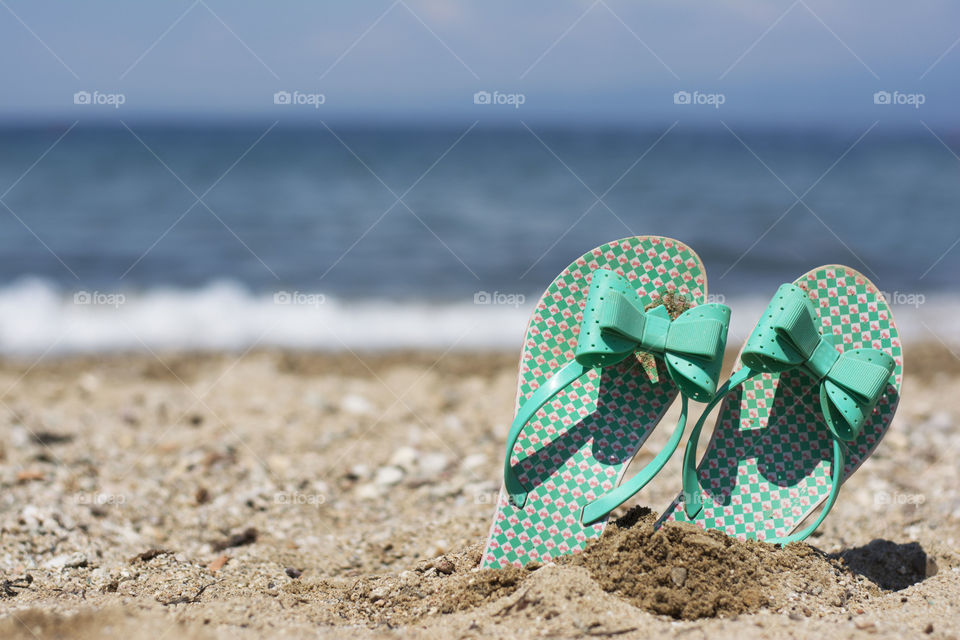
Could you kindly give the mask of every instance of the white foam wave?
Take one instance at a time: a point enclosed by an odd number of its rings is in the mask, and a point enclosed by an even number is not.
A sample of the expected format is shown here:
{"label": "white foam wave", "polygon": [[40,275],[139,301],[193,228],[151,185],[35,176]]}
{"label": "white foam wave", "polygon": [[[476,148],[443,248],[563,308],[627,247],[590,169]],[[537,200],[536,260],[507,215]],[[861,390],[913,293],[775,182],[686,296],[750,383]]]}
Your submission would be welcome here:
{"label": "white foam wave", "polygon": [[232,282],[217,282],[198,289],[157,288],[143,292],[72,291],[67,293],[42,280],[28,277],[0,289],[0,353],[13,354],[90,352],[132,350],[240,350],[259,345],[333,350],[403,348],[518,348],[530,313],[531,304],[473,304],[472,296],[461,302],[446,304],[376,300],[346,302],[323,294],[288,291],[257,295]]}
{"label": "white foam wave", "polygon": [[[521,301],[504,296],[476,305],[471,296],[462,301],[443,304],[378,300],[346,301],[317,293],[285,292],[258,295],[232,282],[220,282],[196,289],[158,288],[142,292],[64,291],[43,280],[27,277],[0,289],[0,354],[24,354],[161,350],[243,350],[254,346],[341,350],[407,348],[458,349],[495,348],[518,349],[535,299]],[[953,321],[960,309],[959,296],[930,297],[921,305],[895,306],[895,315],[905,338],[960,342],[960,326]],[[734,310],[730,341],[734,346],[744,339],[766,303],[760,298],[725,300]]]}

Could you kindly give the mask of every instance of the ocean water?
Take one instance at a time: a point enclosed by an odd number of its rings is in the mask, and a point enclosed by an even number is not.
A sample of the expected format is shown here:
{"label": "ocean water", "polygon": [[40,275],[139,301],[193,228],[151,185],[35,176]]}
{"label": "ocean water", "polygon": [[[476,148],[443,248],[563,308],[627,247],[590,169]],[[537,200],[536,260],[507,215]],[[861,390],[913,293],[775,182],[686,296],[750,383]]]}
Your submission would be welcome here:
{"label": "ocean water", "polygon": [[[711,293],[734,307],[734,326],[746,332],[775,286],[823,263],[845,263],[867,274],[891,299],[905,333],[953,341],[960,332],[948,319],[959,307],[955,275],[960,267],[960,161],[929,132],[853,132],[688,130],[581,130],[548,128],[420,127],[356,128],[261,123],[99,126],[0,127],[0,353],[157,348],[246,348],[259,344],[332,349],[345,348],[518,346],[531,306],[545,286],[571,260],[600,243],[631,235],[666,234],[692,245],[707,266]],[[945,145],[960,149],[960,136],[940,136]]]}

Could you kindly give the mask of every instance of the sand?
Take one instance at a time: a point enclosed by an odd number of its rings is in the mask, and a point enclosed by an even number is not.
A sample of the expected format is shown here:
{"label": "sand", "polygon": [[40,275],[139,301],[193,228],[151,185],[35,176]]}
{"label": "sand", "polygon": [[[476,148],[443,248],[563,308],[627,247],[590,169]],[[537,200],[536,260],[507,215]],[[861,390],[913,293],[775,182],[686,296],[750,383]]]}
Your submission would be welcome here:
{"label": "sand", "polygon": [[[779,548],[675,525],[654,532],[651,522],[679,490],[679,453],[642,494],[616,512],[619,519],[586,553],[553,564],[501,571],[476,571],[500,481],[502,448],[515,394],[515,354],[490,353],[297,354],[268,351],[237,354],[144,354],[0,362],[0,638],[253,638],[267,636],[476,638],[583,637],[647,638],[657,634],[695,638],[844,637],[960,637],[960,432],[958,428],[960,363],[938,345],[920,345],[906,352],[907,375],[894,427],[874,455],[843,488],[837,506],[810,542]],[[645,462],[670,433],[661,427],[639,456]]]}

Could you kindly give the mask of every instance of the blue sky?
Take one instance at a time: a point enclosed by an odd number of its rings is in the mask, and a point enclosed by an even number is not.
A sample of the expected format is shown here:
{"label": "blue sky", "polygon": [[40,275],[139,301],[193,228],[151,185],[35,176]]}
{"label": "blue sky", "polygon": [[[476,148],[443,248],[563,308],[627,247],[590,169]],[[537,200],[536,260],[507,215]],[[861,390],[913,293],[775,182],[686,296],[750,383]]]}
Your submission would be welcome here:
{"label": "blue sky", "polygon": [[[676,119],[807,126],[882,121],[952,127],[960,98],[960,3],[943,0],[921,2],[792,0],[646,1],[461,2],[380,0],[364,2],[229,2],[225,0],[55,3],[44,0],[4,0],[0,1],[1,117],[5,120],[97,118],[322,118],[331,120],[518,121],[648,124]],[[474,105],[473,93],[484,90],[523,95],[523,105]],[[124,95],[121,107],[73,104],[76,91]],[[275,105],[275,91],[324,95],[323,105]],[[721,106],[674,104],[677,91],[722,96]],[[923,105],[873,104],[877,90],[903,96],[922,95]]]}

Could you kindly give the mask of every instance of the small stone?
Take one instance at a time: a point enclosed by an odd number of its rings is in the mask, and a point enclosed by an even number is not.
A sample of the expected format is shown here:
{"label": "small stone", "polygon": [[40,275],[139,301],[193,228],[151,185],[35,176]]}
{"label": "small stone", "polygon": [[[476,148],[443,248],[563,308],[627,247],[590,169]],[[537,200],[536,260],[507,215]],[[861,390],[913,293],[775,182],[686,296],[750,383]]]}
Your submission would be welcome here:
{"label": "small stone", "polygon": [[211,573],[215,573],[221,569],[226,565],[229,560],[229,557],[225,555],[222,555],[210,562],[207,567]]}
{"label": "small stone", "polygon": [[32,504],[28,504],[22,509],[20,517],[29,528],[37,528],[43,523],[43,515],[39,508]]}
{"label": "small stone", "polygon": [[356,415],[365,415],[374,412],[374,407],[371,402],[362,396],[354,394],[350,394],[343,397],[341,401],[341,408],[344,412]]}
{"label": "small stone", "polygon": [[924,629],[924,633],[927,634],[932,634],[934,630],[934,626],[932,623],[928,623],[925,627]]}
{"label": "small stone", "polygon": [[859,617],[854,619],[854,623],[855,627],[859,630],[866,631],[872,633],[876,632],[876,626],[874,622],[863,617]]}
{"label": "small stone", "polygon": [[687,568],[681,567],[675,567],[671,569],[670,574],[671,581],[678,587],[683,587],[687,578],[688,572]]}
{"label": "small stone", "polygon": [[925,573],[925,577],[928,578],[937,575],[939,570],[938,565],[935,559],[931,556],[927,556],[926,560]]}
{"label": "small stone", "polygon": [[307,405],[322,411],[327,411],[331,408],[330,404],[325,397],[318,393],[314,392],[310,392],[304,395],[303,402]]}
{"label": "small stone", "polygon": [[418,451],[411,447],[405,446],[397,449],[391,457],[389,464],[403,469],[410,470],[416,465],[420,455]]}
{"label": "small stone", "polygon": [[389,588],[385,586],[381,586],[371,590],[369,597],[371,601],[383,600],[388,596],[389,592]]}
{"label": "small stone", "polygon": [[392,486],[397,484],[403,480],[404,476],[403,470],[394,466],[386,466],[377,470],[374,480],[375,483],[380,486]]}
{"label": "small stone", "polygon": [[374,500],[380,498],[383,493],[383,487],[377,485],[372,483],[362,485],[358,486],[355,492],[357,498],[364,500]]}
{"label": "small stone", "polygon": [[286,575],[292,579],[296,579],[300,578],[302,574],[302,570],[290,567],[284,569]]}
{"label": "small stone", "polygon": [[215,551],[222,551],[228,548],[250,545],[255,543],[259,536],[257,529],[253,527],[249,527],[241,532],[236,533],[226,538],[212,542],[211,545]]}
{"label": "small stone", "polygon": [[365,480],[370,478],[371,474],[370,468],[366,465],[361,463],[355,465],[350,468],[347,474],[347,477],[352,480]]}
{"label": "small stone", "polygon": [[45,476],[40,470],[26,469],[18,472],[16,476],[16,480],[18,484],[24,484],[33,481],[43,480]]}
{"label": "small stone", "polygon": [[483,466],[487,463],[487,456],[481,453],[475,453],[465,457],[460,464],[462,468],[469,471],[475,470]]}
{"label": "small stone", "polygon": [[78,552],[70,554],[62,554],[54,557],[45,563],[45,567],[53,569],[66,568],[76,568],[85,567],[89,564],[87,558],[83,553]]}
{"label": "small stone", "polygon": [[419,461],[419,467],[422,474],[426,476],[434,476],[443,472],[447,467],[449,463],[447,456],[441,453],[430,453],[422,456]]}
{"label": "small stone", "polygon": [[82,395],[90,396],[97,392],[100,388],[100,379],[95,375],[91,373],[86,373],[81,376],[78,385],[78,387]]}

